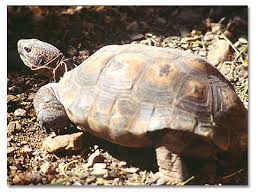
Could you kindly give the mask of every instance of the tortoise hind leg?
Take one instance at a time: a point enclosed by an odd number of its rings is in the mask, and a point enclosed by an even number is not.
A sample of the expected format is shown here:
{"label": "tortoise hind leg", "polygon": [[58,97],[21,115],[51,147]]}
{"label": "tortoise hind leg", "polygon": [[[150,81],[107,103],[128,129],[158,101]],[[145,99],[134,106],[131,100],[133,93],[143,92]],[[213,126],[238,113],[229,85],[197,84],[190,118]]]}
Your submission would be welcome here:
{"label": "tortoise hind leg", "polygon": [[159,179],[163,180],[165,183],[170,184],[176,184],[183,181],[187,178],[188,174],[187,171],[186,166],[183,159],[180,156],[180,155],[173,153],[168,147],[164,146],[161,146],[156,148],[156,151],[157,163],[159,167],[159,172],[158,174],[160,178]]}

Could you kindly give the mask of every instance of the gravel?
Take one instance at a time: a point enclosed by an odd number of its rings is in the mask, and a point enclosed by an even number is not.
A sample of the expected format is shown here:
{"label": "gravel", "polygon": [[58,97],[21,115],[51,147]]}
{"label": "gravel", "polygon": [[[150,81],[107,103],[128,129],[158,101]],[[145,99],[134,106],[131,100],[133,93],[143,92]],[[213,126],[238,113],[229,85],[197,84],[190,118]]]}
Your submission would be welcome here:
{"label": "gravel", "polygon": [[[16,7],[8,6],[8,57],[7,110],[7,157],[8,177],[7,181],[9,185],[36,185],[55,184],[80,186],[81,185],[111,185],[115,186],[134,185],[160,185],[154,173],[158,171],[155,154],[152,148],[140,149],[121,147],[87,134],[81,135],[75,127],[71,127],[70,138],[75,134],[78,139],[67,138],[60,135],[49,138],[39,127],[32,103],[35,94],[40,87],[48,83],[47,79],[27,69],[20,60],[17,54],[16,45],[18,39],[26,37],[38,38],[55,45],[68,56],[69,53],[78,65],[98,49],[105,45],[116,44],[137,43],[162,47],[176,48],[201,55],[205,60],[217,40],[224,40],[220,33],[225,33],[231,42],[230,48],[232,52],[229,57],[223,54],[222,62],[217,67],[231,82],[244,104],[248,109],[248,48],[247,31],[245,9],[223,8],[222,12],[216,8],[158,7],[116,7],[94,6],[84,7],[80,6],[68,7]],[[237,161],[237,165],[233,167],[224,166],[214,159],[210,159],[193,162],[189,160],[190,173],[194,177],[183,185],[246,185],[248,181],[247,157]],[[50,145],[59,142],[58,149],[49,149]],[[232,19],[227,21],[218,22],[225,17]],[[47,147],[43,147],[43,143],[49,140]],[[75,144],[74,140],[79,140],[79,145]],[[34,13],[38,13],[39,17],[35,17]]]}

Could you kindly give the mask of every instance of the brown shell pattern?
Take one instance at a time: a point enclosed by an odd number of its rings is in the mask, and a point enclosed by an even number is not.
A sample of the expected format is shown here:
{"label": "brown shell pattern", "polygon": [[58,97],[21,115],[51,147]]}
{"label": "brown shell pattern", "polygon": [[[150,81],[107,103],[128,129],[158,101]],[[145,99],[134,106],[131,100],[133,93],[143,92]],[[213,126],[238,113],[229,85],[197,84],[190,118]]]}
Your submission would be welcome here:
{"label": "brown shell pattern", "polygon": [[[85,130],[90,131],[96,135],[122,145],[135,146],[146,146],[152,144],[147,134],[162,129],[172,129],[182,131],[187,131],[208,138],[213,139],[214,129],[216,125],[216,113],[230,109],[239,105],[240,101],[231,86],[218,71],[201,58],[195,55],[178,50],[164,48],[160,48],[134,44],[119,46],[115,45],[103,47],[85,61],[79,66],[66,74],[60,82],[59,97],[67,111],[69,118],[76,124]],[[222,146],[227,145],[227,140],[217,144]]]}

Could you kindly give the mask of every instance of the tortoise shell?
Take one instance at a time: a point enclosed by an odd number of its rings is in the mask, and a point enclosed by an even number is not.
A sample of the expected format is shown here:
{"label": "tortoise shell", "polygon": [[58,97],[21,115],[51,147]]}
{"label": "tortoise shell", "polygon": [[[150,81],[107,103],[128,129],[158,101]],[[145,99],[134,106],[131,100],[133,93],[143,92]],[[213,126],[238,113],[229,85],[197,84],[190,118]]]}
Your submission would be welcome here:
{"label": "tortoise shell", "polygon": [[[202,58],[184,51],[167,48],[161,48],[136,44],[114,45],[103,47],[74,69],[66,73],[59,83],[59,87],[56,93],[60,101],[63,105],[71,121],[84,130],[121,145],[133,147],[143,147],[152,145],[154,132],[168,131],[185,132],[200,137],[224,150],[229,150],[232,144],[230,139],[239,133],[239,129],[246,129],[246,115],[244,106],[229,82],[221,75],[219,71],[208,63]],[[245,145],[246,137],[242,137],[239,144]]]}

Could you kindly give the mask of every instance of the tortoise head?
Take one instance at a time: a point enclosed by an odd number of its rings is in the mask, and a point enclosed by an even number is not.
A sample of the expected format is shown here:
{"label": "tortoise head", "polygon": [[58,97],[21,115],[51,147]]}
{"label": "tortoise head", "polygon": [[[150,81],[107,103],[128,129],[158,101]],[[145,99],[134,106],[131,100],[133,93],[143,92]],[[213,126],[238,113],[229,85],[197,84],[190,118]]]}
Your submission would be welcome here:
{"label": "tortoise head", "polygon": [[38,72],[43,75],[48,77],[52,80],[59,80],[67,70],[74,68],[74,66],[73,62],[69,59],[65,59],[64,55],[54,46],[48,43],[35,39],[22,39],[18,41],[17,46],[18,52],[21,58],[25,65],[31,68],[31,70]]}
{"label": "tortoise head", "polygon": [[21,58],[25,65],[31,68],[32,70],[40,67],[43,66],[54,59],[61,54],[62,54],[57,48],[50,44],[36,39],[20,39],[17,44],[18,52]]}

